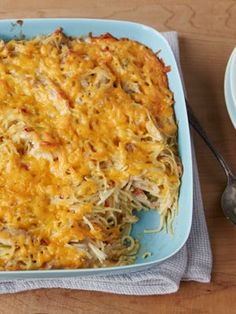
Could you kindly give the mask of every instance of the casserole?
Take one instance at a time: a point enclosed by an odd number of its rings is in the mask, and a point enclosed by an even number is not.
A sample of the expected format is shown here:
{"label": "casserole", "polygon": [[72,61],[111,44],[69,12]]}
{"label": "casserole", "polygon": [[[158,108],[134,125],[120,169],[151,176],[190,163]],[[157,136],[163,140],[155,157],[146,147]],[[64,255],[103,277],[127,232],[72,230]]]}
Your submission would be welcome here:
{"label": "casserole", "polygon": [[[152,29],[141,25],[127,22],[94,20],[66,19],[47,19],[45,20],[24,20],[23,22],[9,21],[2,21],[5,30],[0,33],[1,39],[8,40],[14,36],[22,36],[22,34],[28,38],[41,34],[49,34],[61,26],[67,35],[76,36],[87,35],[90,31],[94,35],[98,35],[108,32],[117,37],[126,37],[130,39],[137,40],[150,48],[154,51],[161,50],[159,56],[164,60],[165,64],[171,66],[171,71],[168,76],[170,89],[173,91],[175,100],[175,111],[179,129],[179,152],[182,160],[184,171],[180,193],[179,202],[179,213],[175,219],[173,228],[174,230],[173,235],[162,232],[150,234],[145,234],[144,229],[157,229],[159,217],[156,211],[138,213],[140,220],[134,226],[132,232],[132,236],[140,241],[141,246],[136,259],[135,264],[127,266],[113,267],[94,269],[57,270],[17,271],[10,272],[6,271],[0,273],[3,278],[42,277],[69,276],[108,272],[121,272],[140,269],[138,268],[149,266],[154,263],[160,262],[169,257],[179,250],[185,242],[188,236],[191,225],[192,207],[192,182],[191,155],[189,131],[182,88],[176,64],[170,48],[164,38],[158,33]],[[147,259],[143,259],[143,255],[148,251],[152,253]]]}

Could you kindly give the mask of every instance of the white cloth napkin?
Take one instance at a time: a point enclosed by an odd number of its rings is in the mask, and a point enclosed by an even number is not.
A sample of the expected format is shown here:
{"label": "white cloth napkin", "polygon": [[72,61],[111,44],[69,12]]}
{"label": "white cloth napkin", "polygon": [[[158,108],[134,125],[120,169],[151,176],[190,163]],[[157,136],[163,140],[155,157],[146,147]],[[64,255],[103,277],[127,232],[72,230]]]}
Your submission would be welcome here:
{"label": "white cloth napkin", "polygon": [[[49,279],[33,279],[4,281],[0,281],[0,293],[12,293],[29,290],[43,288],[58,288],[77,289],[99,291],[121,294],[132,295],[143,295],[166,294],[175,292],[178,290],[181,280],[192,280],[200,282],[210,282],[212,263],[212,257],[208,234],[205,219],[200,188],[197,166],[193,147],[193,166],[194,188],[193,211],[193,222],[190,235],[185,245],[177,254],[160,264],[141,271],[117,275],[89,276]],[[168,41],[173,51],[180,69],[178,40],[176,32],[162,33]]]}

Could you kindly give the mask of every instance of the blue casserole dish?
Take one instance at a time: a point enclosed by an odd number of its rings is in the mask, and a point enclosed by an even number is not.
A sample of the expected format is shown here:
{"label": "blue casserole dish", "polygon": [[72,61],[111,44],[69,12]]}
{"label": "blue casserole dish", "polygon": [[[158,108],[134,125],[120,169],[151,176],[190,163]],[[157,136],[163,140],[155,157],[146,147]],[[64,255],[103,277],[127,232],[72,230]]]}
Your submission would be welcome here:
{"label": "blue casserole dish", "polygon": [[[136,271],[164,261],[178,252],[185,243],[188,237],[191,228],[192,218],[193,186],[191,148],[189,127],[182,84],[174,56],[168,43],[164,37],[157,31],[145,25],[123,21],[91,19],[25,19],[22,23],[15,20],[0,20],[0,38],[7,40],[24,35],[27,39],[40,34],[49,34],[61,26],[67,35],[76,36],[87,35],[90,31],[95,35],[109,32],[116,37],[126,37],[130,39],[135,40],[149,47],[154,51],[160,50],[159,56],[164,60],[165,64],[170,66],[172,71],[168,73],[169,85],[174,94],[175,104],[174,108],[178,125],[178,140],[179,152],[182,162],[184,170],[181,185],[179,199],[179,212],[174,221],[173,228],[173,234],[168,234],[164,231],[157,233],[145,234],[143,229],[151,229],[156,228],[159,224],[159,214],[153,211],[147,212],[141,212],[139,215],[140,220],[135,224],[132,231],[132,235],[140,241],[140,249],[134,264],[126,266],[90,269],[52,270],[16,271],[0,271],[0,280],[4,280],[30,278],[46,278],[75,276],[111,274]],[[147,250],[153,254],[144,260],[143,255]]]}

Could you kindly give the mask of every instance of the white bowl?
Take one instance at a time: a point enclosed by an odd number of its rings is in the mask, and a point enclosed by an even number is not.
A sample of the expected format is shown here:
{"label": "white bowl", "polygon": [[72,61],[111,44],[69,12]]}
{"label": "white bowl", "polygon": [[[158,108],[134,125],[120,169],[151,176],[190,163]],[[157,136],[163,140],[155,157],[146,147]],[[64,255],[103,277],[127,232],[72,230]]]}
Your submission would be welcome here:
{"label": "white bowl", "polygon": [[226,68],[224,82],[224,91],[226,104],[229,115],[235,129],[236,129],[236,48],[235,48],[232,53],[230,57]]}
{"label": "white bowl", "polygon": [[229,74],[230,76],[230,85],[233,101],[236,108],[236,47],[235,47],[231,55],[230,70]]}

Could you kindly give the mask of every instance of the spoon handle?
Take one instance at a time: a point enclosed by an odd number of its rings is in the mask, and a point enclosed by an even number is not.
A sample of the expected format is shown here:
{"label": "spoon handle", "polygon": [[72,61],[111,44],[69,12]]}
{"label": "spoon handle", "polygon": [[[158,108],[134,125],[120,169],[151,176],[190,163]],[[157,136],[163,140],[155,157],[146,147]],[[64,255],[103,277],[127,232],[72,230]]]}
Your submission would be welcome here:
{"label": "spoon handle", "polygon": [[214,146],[209,139],[208,136],[205,131],[200,124],[198,120],[194,114],[191,108],[187,99],[186,100],[188,117],[191,125],[195,130],[201,137],[205,142],[214,155],[217,159],[221,165],[225,172],[227,176],[228,177],[232,176],[233,178],[233,174],[231,170],[227,164],[223,157],[219,152]]}

